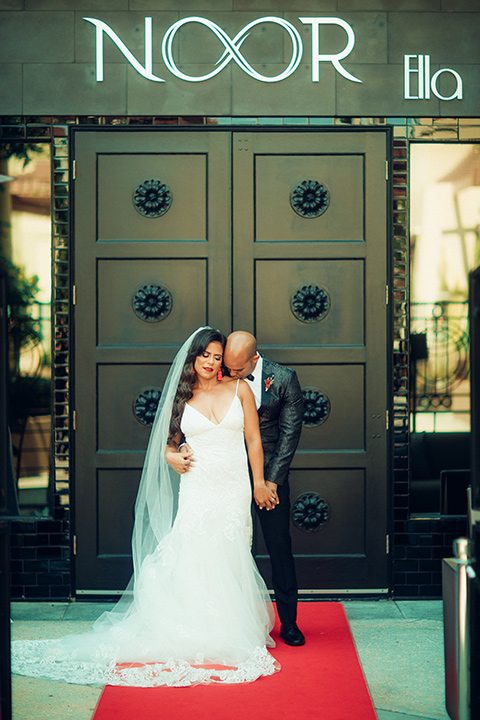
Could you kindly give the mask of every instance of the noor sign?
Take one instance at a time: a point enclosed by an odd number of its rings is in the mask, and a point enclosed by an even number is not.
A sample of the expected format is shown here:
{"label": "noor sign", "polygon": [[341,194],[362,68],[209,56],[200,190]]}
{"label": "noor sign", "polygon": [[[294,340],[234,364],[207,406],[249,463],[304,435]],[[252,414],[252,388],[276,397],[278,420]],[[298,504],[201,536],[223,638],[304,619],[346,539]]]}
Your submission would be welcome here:
{"label": "noor sign", "polygon": [[[300,63],[303,53],[303,44],[298,30],[287,20],[277,17],[263,17],[248,23],[231,39],[223,29],[215,23],[203,17],[187,17],[176,22],[167,29],[162,42],[162,55],[165,65],[172,74],[181,79],[190,82],[200,82],[210,79],[222,71],[231,60],[235,61],[242,70],[255,79],[264,82],[279,82],[294,73]],[[341,61],[352,52],[355,44],[355,37],[352,27],[341,18],[324,17],[300,18],[301,23],[312,25],[312,81],[319,82],[319,62],[331,62],[337,71],[347,79],[354,82],[363,82],[351,74],[341,65]],[[188,23],[196,23],[204,25],[212,31],[223,45],[225,49],[212,72],[202,76],[190,76],[180,71],[175,62],[173,55],[173,41],[180,28]],[[265,76],[255,70],[248,62],[241,52],[241,46],[255,26],[267,23],[273,23],[282,27],[289,35],[292,46],[292,53],[290,61],[286,69],[276,76]],[[152,34],[152,17],[145,17],[145,66],[142,65],[113,30],[104,21],[86,17],[82,18],[96,26],[96,81],[103,81],[103,35],[107,34],[138,73],[147,79],[158,82],[166,82],[152,73],[152,51],[153,47]],[[322,24],[338,25],[344,29],[347,35],[347,44],[341,52],[333,54],[319,54],[319,31]]]}
{"label": "noor sign", "polygon": [[[272,16],[259,18],[247,24],[232,38],[216,23],[206,18],[193,16],[181,19],[170,26],[164,34],[161,47],[162,58],[166,67],[171,74],[186,82],[202,82],[216,77],[232,60],[248,75],[258,81],[268,83],[280,82],[293,74],[300,64],[303,54],[303,42],[296,27],[283,18]],[[340,17],[299,17],[300,23],[311,26],[311,52],[312,82],[320,82],[320,62],[331,63],[337,72],[351,82],[360,83],[364,82],[345,69],[341,63],[352,51],[355,45],[355,35],[352,26]],[[441,100],[463,99],[463,82],[459,73],[450,68],[441,68],[430,79],[430,55],[414,55],[404,55],[404,98],[410,100],[430,99],[430,92]],[[173,47],[174,39],[184,25],[194,23],[206,26],[218,39],[225,49],[210,72],[199,76],[189,75],[179,69],[174,58]],[[291,56],[287,67],[277,75],[267,76],[254,69],[242,52],[242,45],[255,26],[272,23],[282,28],[288,34],[291,44]],[[152,17],[145,17],[144,43],[145,49],[145,58],[143,66],[112,28],[106,23],[96,18],[84,17],[85,21],[93,24],[96,29],[96,82],[104,81],[104,35],[108,36],[136,71],[149,81],[164,82],[166,80],[153,74],[153,38]],[[338,53],[320,53],[320,29],[321,25],[337,25],[346,32],[346,46]],[[444,73],[450,74],[456,80],[456,88],[450,96],[442,96],[436,87],[437,79]],[[411,81],[417,74],[417,95],[412,94]],[[412,67],[412,59],[417,60],[417,67]]]}

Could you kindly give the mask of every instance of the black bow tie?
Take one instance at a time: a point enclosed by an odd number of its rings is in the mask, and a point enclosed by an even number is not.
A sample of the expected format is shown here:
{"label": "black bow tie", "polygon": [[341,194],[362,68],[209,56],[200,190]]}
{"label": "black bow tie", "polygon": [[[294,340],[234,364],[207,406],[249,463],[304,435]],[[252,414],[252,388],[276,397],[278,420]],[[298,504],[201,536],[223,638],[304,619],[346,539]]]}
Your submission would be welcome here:
{"label": "black bow tie", "polygon": [[250,374],[248,375],[247,375],[245,379],[246,379],[253,382],[254,380],[254,375]]}

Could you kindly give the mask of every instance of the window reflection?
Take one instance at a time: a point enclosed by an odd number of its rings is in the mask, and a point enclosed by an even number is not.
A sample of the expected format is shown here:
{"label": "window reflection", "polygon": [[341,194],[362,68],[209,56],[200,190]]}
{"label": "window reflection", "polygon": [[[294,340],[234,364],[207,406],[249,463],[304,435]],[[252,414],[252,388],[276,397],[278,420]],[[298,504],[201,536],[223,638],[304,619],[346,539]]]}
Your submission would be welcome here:
{"label": "window reflection", "polygon": [[411,377],[410,510],[413,515],[448,515],[468,512],[466,489],[470,481],[470,384],[468,306],[468,273],[479,264],[480,256],[480,146],[471,144],[411,143],[411,301],[410,345]]}
{"label": "window reflection", "polygon": [[50,146],[27,143],[11,143],[0,148],[1,161],[12,179],[2,187],[0,257],[9,277],[7,287],[9,343],[9,422],[12,441],[13,471],[20,514],[30,516],[49,516],[51,508],[51,280]]}
{"label": "window reflection", "polygon": [[416,431],[439,432],[468,432],[470,428],[468,316],[468,274],[480,261],[479,229],[480,225],[480,146],[469,144],[419,144],[411,144],[411,345],[413,368],[415,379],[412,401],[412,429]]}

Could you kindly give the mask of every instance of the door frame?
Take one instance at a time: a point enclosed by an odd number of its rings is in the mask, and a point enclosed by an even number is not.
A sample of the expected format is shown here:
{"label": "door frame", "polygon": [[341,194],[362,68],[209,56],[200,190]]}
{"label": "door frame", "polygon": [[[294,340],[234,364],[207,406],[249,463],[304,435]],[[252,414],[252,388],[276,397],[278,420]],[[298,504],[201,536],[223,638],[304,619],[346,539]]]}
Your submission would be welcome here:
{"label": "door frame", "polygon": [[[93,595],[106,597],[120,595],[123,591],[102,590],[85,593],[76,590],[76,528],[81,521],[76,515],[76,443],[75,434],[76,378],[75,355],[76,350],[75,325],[75,169],[75,137],[77,132],[114,133],[154,133],[158,132],[193,133],[211,132],[229,133],[232,138],[234,133],[284,133],[293,132],[322,135],[344,131],[350,133],[383,133],[386,138],[387,159],[386,176],[386,259],[387,276],[385,280],[388,287],[386,317],[387,409],[390,421],[386,434],[386,510],[387,514],[386,523],[389,550],[387,559],[388,593],[393,592],[393,557],[391,540],[393,536],[393,484],[394,446],[393,367],[394,339],[393,334],[395,293],[393,273],[393,126],[387,126],[297,126],[293,125],[271,126],[241,125],[189,125],[123,126],[111,127],[92,125],[69,127],[69,161],[69,201],[70,205],[69,222],[70,238],[69,251],[69,279],[72,290],[69,301],[70,366],[71,398],[69,411],[70,419],[70,473],[71,483],[70,498],[71,520],[72,582],[74,594]],[[299,595],[330,597],[354,595],[358,597],[378,595],[378,589],[331,589],[325,590],[299,590]],[[234,309],[232,304],[232,327]]]}

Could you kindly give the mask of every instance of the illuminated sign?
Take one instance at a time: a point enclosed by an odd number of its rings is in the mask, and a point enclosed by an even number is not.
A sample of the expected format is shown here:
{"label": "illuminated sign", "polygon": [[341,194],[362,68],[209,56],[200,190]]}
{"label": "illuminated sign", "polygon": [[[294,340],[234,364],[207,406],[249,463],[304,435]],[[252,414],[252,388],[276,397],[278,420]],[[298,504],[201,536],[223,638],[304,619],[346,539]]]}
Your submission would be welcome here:
{"label": "illuminated sign", "polygon": [[[262,82],[278,82],[292,75],[300,63],[303,53],[303,42],[296,27],[283,18],[273,17],[263,17],[249,23],[237,33],[233,39],[217,24],[205,18],[199,17],[187,17],[176,22],[168,28],[163,38],[161,49],[163,61],[168,70],[177,78],[190,82],[201,82],[210,79],[219,73],[233,60],[242,70],[253,78]],[[343,19],[331,17],[299,17],[302,24],[312,25],[312,82],[319,82],[319,74],[320,62],[330,62],[338,73],[352,82],[363,82],[351,74],[341,65],[341,61],[351,53],[355,44],[355,36],[352,27]],[[203,25],[210,29],[224,46],[225,50],[210,73],[200,76],[187,75],[179,69],[173,56],[173,42],[176,34],[186,23],[195,23]],[[276,76],[265,76],[255,70],[241,52],[241,46],[254,27],[266,23],[273,23],[282,27],[288,33],[292,47],[292,54],[287,68]],[[165,82],[165,80],[153,74],[153,44],[152,17],[145,17],[145,60],[143,66],[114,31],[103,21],[85,16],[84,20],[93,24],[96,28],[96,81],[101,82],[104,78],[103,35],[107,35],[137,72],[147,79],[156,82]],[[347,43],[344,49],[337,53],[320,54],[319,41],[320,27],[327,24],[341,26],[347,34]]]}
{"label": "illuminated sign", "polygon": [[[248,75],[258,81],[266,83],[280,82],[293,74],[301,62],[304,49],[302,39],[296,27],[284,18],[270,16],[259,18],[247,24],[232,38],[217,24],[206,18],[193,16],[181,19],[171,25],[164,34],[161,46],[161,54],[166,68],[172,75],[186,82],[204,82],[216,76],[232,61]],[[335,71],[351,82],[363,82],[346,70],[341,63],[353,51],[355,44],[355,34],[349,23],[339,17],[298,17],[302,25],[311,25],[311,82],[320,82],[320,63],[331,63]],[[404,98],[410,100],[429,100],[432,95],[445,101],[463,98],[463,82],[459,73],[449,67],[438,70],[431,77],[430,70],[430,55],[404,55]],[[253,67],[242,52],[242,44],[258,24],[272,23],[282,28],[288,35],[291,45],[291,56],[286,68],[275,76],[263,75]],[[179,69],[174,56],[174,39],[186,24],[201,24],[213,33],[223,46],[224,50],[211,71],[201,76],[190,75]],[[114,30],[106,23],[99,19],[84,17],[85,21],[94,24],[96,31],[96,82],[104,81],[104,35],[108,36],[135,70],[146,79],[155,82],[165,82],[164,78],[159,77],[153,73],[153,30],[151,17],[145,17],[144,34],[145,57],[143,66]],[[320,53],[320,28],[324,25],[335,25],[345,30],[347,41],[345,47],[338,53]],[[452,75],[456,81],[456,90],[449,96],[441,95],[437,87],[437,80],[444,72]],[[413,94],[412,81],[417,93]],[[280,50],[283,56],[283,46]]]}
{"label": "illuminated sign", "polygon": [[[445,68],[437,70],[432,77],[430,74],[430,55],[404,55],[404,98],[411,100],[431,99],[431,92],[438,98],[446,101],[463,98],[463,82],[461,77],[458,72],[450,68]],[[450,73],[456,80],[456,90],[451,95],[446,97],[441,95],[437,88],[437,81],[442,73]],[[417,80],[417,95],[413,95],[411,89],[411,75],[418,75]],[[417,67],[412,67],[412,59],[416,58]]]}
{"label": "illuminated sign", "polygon": [[[254,79],[264,82],[278,82],[290,76],[297,68],[302,58],[303,48],[301,38],[296,28],[289,22],[281,18],[266,17],[255,20],[246,25],[231,39],[222,28],[215,23],[204,18],[186,18],[178,21],[171,26],[165,34],[162,43],[162,55],[165,65],[172,74],[181,79],[192,82],[200,82],[212,78],[224,69],[233,59],[243,71]],[[179,29],[186,24],[193,22],[199,23],[210,29],[225,47],[225,51],[216,64],[216,68],[206,75],[200,76],[193,76],[187,75],[179,70],[173,57],[173,40]],[[241,45],[250,33],[249,31],[256,26],[266,22],[272,22],[284,28],[290,37],[292,45],[292,53],[290,61],[286,69],[281,73],[275,76],[265,76],[255,70],[248,62],[241,52]]]}

